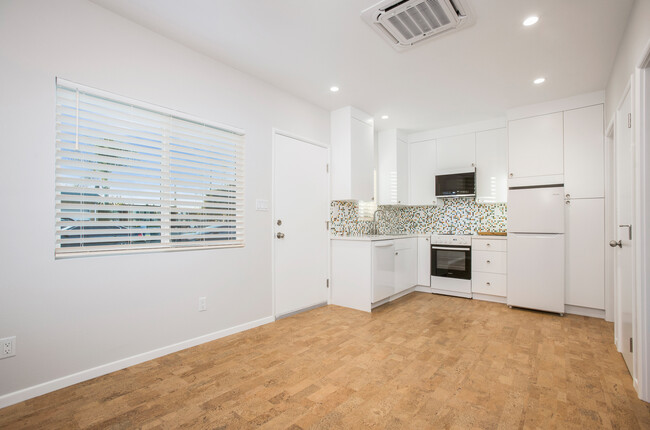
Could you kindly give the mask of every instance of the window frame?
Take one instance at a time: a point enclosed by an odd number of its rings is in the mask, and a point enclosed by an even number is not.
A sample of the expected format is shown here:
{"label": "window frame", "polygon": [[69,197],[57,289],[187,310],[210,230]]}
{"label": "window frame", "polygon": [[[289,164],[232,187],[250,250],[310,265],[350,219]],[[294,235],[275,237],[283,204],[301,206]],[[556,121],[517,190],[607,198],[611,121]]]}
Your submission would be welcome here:
{"label": "window frame", "polygon": [[[62,220],[62,210],[55,207],[54,244],[54,253],[55,259],[64,259],[91,256],[134,254],[149,253],[206,250],[245,247],[245,157],[245,140],[246,134],[244,129],[205,119],[179,111],[76,83],[56,76],[55,81],[57,119],[55,119],[55,201],[57,205],[61,200],[60,194],[57,188],[60,178],[57,170],[59,166],[59,141],[60,123],[58,119],[59,86],[67,90],[82,92],[91,96],[149,111],[162,117],[167,116],[178,121],[184,121],[216,129],[221,132],[229,133],[241,137],[241,142],[234,145],[240,160],[241,167],[235,169],[235,188],[233,198],[241,202],[241,207],[235,209],[235,217],[242,221],[234,221],[235,231],[235,240],[227,240],[227,243],[202,245],[203,241],[198,241],[194,244],[186,241],[182,244],[164,246],[165,243],[169,244],[174,225],[170,219],[174,208],[172,204],[160,204],[160,241],[158,246],[131,248],[124,248],[122,244],[117,243],[113,245],[115,249],[92,250],[92,246],[78,246],[74,251],[60,252],[61,247],[56,241],[61,238],[61,227],[57,226],[58,221]],[[161,181],[169,182],[167,187],[174,188],[174,174],[170,172],[169,159],[171,144],[169,139],[163,138],[160,143],[160,152],[166,155],[167,161],[161,159],[160,167]],[[159,187],[162,193],[165,187],[161,183]],[[86,188],[79,189],[87,192]]]}

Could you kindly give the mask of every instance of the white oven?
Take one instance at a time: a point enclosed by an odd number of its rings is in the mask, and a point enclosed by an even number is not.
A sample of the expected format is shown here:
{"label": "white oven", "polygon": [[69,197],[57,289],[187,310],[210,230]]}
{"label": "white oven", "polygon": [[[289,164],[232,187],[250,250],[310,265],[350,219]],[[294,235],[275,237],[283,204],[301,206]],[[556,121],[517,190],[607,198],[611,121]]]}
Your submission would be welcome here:
{"label": "white oven", "polygon": [[457,235],[431,235],[431,289],[435,293],[471,298],[471,236]]}

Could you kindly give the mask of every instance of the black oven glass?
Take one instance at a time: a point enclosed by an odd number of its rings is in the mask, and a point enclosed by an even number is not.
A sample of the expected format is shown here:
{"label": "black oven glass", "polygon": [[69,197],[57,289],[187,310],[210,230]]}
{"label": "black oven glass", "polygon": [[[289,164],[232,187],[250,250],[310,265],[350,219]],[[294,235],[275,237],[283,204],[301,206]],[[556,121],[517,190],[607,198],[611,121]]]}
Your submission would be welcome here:
{"label": "black oven glass", "polygon": [[433,276],[446,277],[461,279],[471,279],[471,251],[466,247],[459,249],[450,248],[440,249],[434,249],[438,247],[432,247],[431,257],[432,268],[431,272]]}
{"label": "black oven glass", "polygon": [[468,173],[441,175],[436,176],[435,186],[436,190],[436,196],[470,195],[475,194],[475,172],[470,172]]}

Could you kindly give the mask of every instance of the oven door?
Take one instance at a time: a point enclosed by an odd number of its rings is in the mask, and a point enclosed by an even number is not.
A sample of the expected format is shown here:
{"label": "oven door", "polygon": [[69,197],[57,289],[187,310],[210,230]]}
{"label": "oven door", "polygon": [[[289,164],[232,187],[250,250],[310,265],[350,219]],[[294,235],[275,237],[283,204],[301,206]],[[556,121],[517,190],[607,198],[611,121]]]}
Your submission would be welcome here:
{"label": "oven door", "polygon": [[471,278],[471,248],[468,246],[431,245],[431,276],[470,280]]}

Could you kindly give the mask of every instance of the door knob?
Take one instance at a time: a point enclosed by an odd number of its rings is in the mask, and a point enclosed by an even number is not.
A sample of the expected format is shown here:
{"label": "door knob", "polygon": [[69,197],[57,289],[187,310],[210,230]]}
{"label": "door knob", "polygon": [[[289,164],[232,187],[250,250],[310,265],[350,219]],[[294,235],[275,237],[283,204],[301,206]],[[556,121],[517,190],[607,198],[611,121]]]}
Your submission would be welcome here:
{"label": "door knob", "polygon": [[279,239],[283,239],[285,236],[285,234],[281,232],[278,232],[276,235],[277,238]]}
{"label": "door knob", "polygon": [[610,247],[618,247],[622,248],[622,242],[621,240],[617,241],[613,240],[609,242]]}

